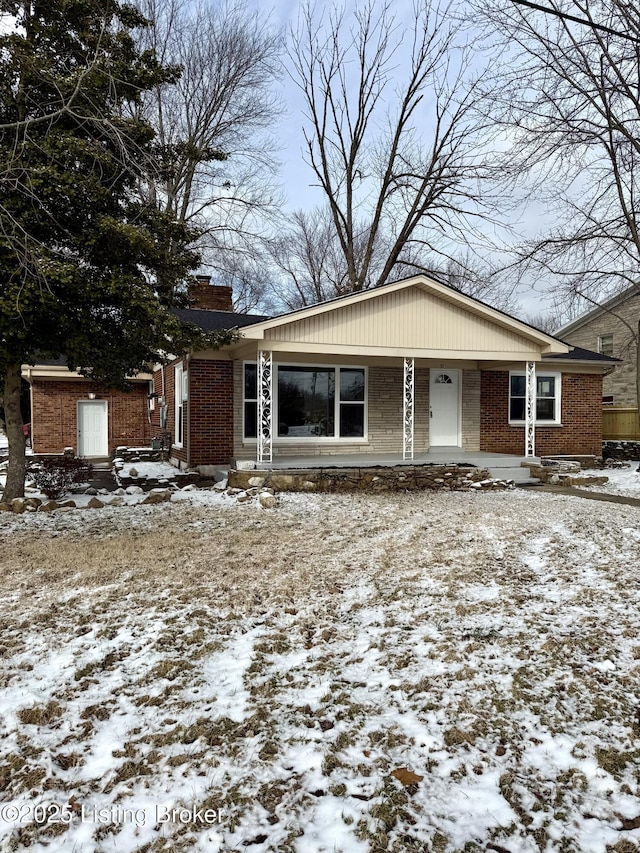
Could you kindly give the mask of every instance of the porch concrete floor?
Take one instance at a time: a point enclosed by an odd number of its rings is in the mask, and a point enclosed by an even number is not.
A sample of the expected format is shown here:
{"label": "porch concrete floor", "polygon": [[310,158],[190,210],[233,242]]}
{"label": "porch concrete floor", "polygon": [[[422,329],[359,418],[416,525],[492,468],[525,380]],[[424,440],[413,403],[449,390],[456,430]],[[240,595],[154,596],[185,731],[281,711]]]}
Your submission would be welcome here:
{"label": "porch concrete floor", "polygon": [[[459,463],[492,469],[515,469],[520,467],[526,457],[494,453],[465,451],[454,447],[442,447],[440,448],[431,448],[426,452],[414,454],[413,460],[402,460],[402,454],[353,454],[275,457],[271,463],[263,462],[257,466],[263,470],[272,470],[337,467],[342,468],[389,467],[411,465]],[[529,462],[539,462],[538,458],[533,458]]]}

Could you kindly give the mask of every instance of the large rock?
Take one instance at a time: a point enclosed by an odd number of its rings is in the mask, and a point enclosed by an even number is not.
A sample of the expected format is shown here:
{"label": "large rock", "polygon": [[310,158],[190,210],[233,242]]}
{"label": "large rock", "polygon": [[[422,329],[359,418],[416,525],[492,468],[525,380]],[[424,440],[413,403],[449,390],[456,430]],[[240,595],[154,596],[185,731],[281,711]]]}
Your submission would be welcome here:
{"label": "large rock", "polygon": [[267,493],[261,493],[258,498],[261,506],[265,509],[274,509],[277,505],[277,499],[274,495]]}
{"label": "large rock", "polygon": [[142,502],[143,505],[155,504],[159,504],[170,500],[171,496],[171,492],[166,489],[155,488],[149,492]]}
{"label": "large rock", "polygon": [[86,506],[90,509],[102,509],[105,505],[100,499],[94,496],[95,497],[91,497]]}

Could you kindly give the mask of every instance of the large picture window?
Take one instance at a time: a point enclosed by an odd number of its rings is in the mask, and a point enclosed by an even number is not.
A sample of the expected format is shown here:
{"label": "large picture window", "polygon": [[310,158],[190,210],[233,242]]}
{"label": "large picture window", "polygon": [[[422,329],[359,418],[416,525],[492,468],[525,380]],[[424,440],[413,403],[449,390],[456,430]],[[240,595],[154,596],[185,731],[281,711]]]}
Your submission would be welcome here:
{"label": "large picture window", "polygon": [[[279,365],[276,370],[274,422],[274,436],[285,439],[337,438],[341,439],[362,438],[365,434],[366,381],[364,368],[296,365]],[[248,439],[257,438],[257,366],[251,362],[244,365],[244,437]]]}
{"label": "large picture window", "polygon": [[[536,374],[536,423],[545,424],[560,424],[560,395],[561,385],[560,374],[556,373],[550,374]],[[526,377],[524,372],[511,372],[510,377],[509,422],[518,424],[525,422],[526,414]]]}

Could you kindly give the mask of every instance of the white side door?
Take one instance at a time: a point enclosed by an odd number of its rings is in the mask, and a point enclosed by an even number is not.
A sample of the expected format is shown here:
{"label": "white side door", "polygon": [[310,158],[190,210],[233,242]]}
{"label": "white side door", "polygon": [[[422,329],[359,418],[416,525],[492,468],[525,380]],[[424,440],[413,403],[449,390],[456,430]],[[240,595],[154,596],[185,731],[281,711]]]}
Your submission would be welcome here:
{"label": "white side door", "polygon": [[460,370],[442,369],[430,369],[430,418],[429,441],[430,447],[445,446],[460,446]]}
{"label": "white side door", "polygon": [[107,401],[95,400],[83,400],[77,402],[77,420],[78,428],[77,455],[83,457],[103,457],[108,456],[108,422]]}

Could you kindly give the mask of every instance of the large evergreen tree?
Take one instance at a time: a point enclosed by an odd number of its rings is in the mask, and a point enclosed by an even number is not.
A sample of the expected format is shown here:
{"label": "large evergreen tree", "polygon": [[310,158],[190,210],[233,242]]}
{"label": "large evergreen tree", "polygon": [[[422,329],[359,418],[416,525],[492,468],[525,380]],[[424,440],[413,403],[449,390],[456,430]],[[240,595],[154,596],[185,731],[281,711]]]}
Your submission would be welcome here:
{"label": "large evergreen tree", "polygon": [[87,375],[112,386],[125,384],[127,377],[170,348],[178,352],[196,332],[181,326],[165,306],[170,303],[177,283],[195,266],[198,257],[188,249],[193,235],[155,207],[141,203],[135,189],[154,167],[150,152],[154,133],[133,108],[145,90],[178,75],[178,69],[160,67],[152,53],[137,50],[131,31],[146,24],[137,10],[117,0],[0,0],[0,128],[0,385],[10,456],[4,501],[23,494],[25,470],[24,441],[19,403],[21,366],[43,356],[65,356],[71,369],[80,366]]}

